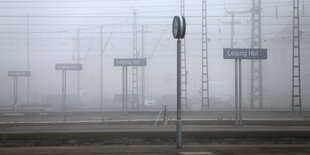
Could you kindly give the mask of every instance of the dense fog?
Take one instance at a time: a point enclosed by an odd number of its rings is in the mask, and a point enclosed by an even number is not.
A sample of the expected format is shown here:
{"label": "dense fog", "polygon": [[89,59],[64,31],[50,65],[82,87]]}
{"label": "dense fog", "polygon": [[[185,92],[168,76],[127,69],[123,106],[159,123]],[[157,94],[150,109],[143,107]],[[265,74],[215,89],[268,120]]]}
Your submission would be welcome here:
{"label": "dense fog", "polygon": [[[145,100],[142,104],[142,67],[138,67],[138,77],[139,104],[142,109],[158,109],[165,105],[172,109],[176,108],[176,44],[177,40],[173,38],[171,29],[173,17],[180,14],[180,0],[76,0],[49,0],[45,1],[33,0],[0,0],[0,106],[4,109],[13,105],[13,77],[8,76],[8,71],[31,71],[31,77],[18,77],[18,104],[21,109],[44,107],[51,111],[58,111],[61,105],[62,85],[62,72],[55,69],[55,64],[62,63],[75,64],[79,63],[83,65],[80,75],[80,91],[77,90],[77,71],[67,71],[67,81],[66,90],[68,110],[98,110],[100,106],[100,52],[103,52],[102,63],[102,80],[103,110],[121,111],[122,79],[122,67],[114,66],[114,58],[133,58],[133,26],[134,12],[136,12],[137,29],[137,47],[138,57],[147,59],[147,64],[145,68]],[[290,110],[292,102],[292,53],[293,13],[292,0],[262,0],[261,27],[262,39],[262,48],[268,49],[268,58],[262,61],[263,91],[263,108],[267,110]],[[210,110],[227,109],[234,110],[234,60],[223,59],[223,48],[231,48],[231,15],[227,12],[234,11],[249,11],[252,6],[252,1],[246,0],[207,0],[207,25]],[[187,88],[187,97],[189,110],[200,110],[201,99],[202,41],[202,7],[201,0],[187,0],[185,4],[185,16],[187,24],[186,37],[186,63],[188,79]],[[310,108],[310,52],[310,11],[303,8],[310,5],[310,1],[300,1],[300,18],[301,86],[302,102],[305,109]],[[251,48],[251,13],[246,13],[235,14],[234,33],[234,48]],[[243,104],[245,109],[249,109],[250,103],[250,66],[251,60],[242,60]],[[132,67],[128,67],[128,93],[130,98],[132,91]],[[80,103],[76,102],[79,93]]]}

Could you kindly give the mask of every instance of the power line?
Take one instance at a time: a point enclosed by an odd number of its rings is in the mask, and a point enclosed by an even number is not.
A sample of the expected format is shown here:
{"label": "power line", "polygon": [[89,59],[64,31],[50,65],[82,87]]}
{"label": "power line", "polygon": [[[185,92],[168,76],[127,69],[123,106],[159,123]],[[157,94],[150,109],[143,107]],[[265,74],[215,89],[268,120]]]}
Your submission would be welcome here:
{"label": "power line", "polygon": [[18,1],[14,0],[15,1],[11,0],[13,1],[0,1],[0,3],[11,3],[9,4],[16,3],[62,3],[75,2],[73,3],[80,2],[78,3],[83,2],[89,3],[90,1],[95,2],[110,1],[139,1],[137,0],[54,0],[50,1],[44,0],[45,1],[40,0],[34,1],[36,0],[30,0],[26,1],[28,0],[22,1],[23,0]]}
{"label": "power line", "polygon": [[[98,26],[101,24],[77,24],[57,24],[45,23],[43,24],[28,24],[31,26],[42,26],[46,27],[46,26],[50,27],[63,26],[70,26],[74,27],[79,26]],[[272,26],[284,26],[288,25],[289,26],[294,24],[290,23],[265,23],[261,25]],[[142,24],[137,24],[137,26],[145,25],[160,26],[169,26],[172,24],[164,23],[146,23]],[[114,26],[121,27],[126,27],[131,25],[129,24],[123,24],[119,25],[115,24],[107,24],[102,26],[104,26],[105,27]],[[27,24],[1,24],[0,22],[0,26],[27,26]],[[193,24],[187,24],[187,26],[201,26],[201,24],[195,24],[191,23]],[[217,26],[220,24],[216,23],[209,23],[207,25],[213,26]],[[240,23],[237,25],[252,25],[249,23]],[[302,23],[299,25],[306,25],[304,26],[310,25],[310,23]],[[229,24],[225,23],[220,25],[229,26]],[[114,28],[117,29],[119,28]]]}
{"label": "power line", "polygon": [[[112,16],[102,15],[63,15],[29,15],[29,18],[126,18],[130,19],[133,17],[131,16],[116,16],[110,15]],[[27,16],[21,15],[0,15],[0,18],[27,18]],[[154,16],[137,16],[137,18],[167,18],[171,19],[173,17],[171,16],[156,16],[152,15]],[[288,16],[290,15],[284,16],[265,15],[260,17],[265,18],[277,18],[275,17],[281,18],[285,18],[292,17],[294,16]],[[209,15],[206,17],[211,18],[230,18],[230,16],[224,15]],[[188,16],[185,17],[189,18],[202,18],[202,16],[195,16],[192,15]],[[251,18],[251,16],[238,16],[238,18]],[[301,16],[301,18],[309,18],[310,16]]]}

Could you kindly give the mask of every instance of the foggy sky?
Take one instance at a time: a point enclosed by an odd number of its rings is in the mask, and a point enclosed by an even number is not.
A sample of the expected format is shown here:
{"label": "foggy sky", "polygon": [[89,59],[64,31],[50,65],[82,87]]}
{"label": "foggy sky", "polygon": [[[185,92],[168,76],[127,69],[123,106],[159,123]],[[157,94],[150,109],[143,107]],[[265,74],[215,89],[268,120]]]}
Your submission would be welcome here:
{"label": "foggy sky", "polygon": [[[112,98],[117,94],[122,94],[121,75],[122,71],[120,67],[113,67],[113,58],[125,58],[132,57],[132,20],[133,10],[137,8],[138,36],[138,51],[141,52],[141,25],[145,25],[145,38],[144,43],[145,55],[148,59],[148,65],[146,69],[146,92],[147,98],[159,98],[164,95],[176,95],[176,40],[172,37],[171,26],[173,16],[180,14],[180,0],[150,0],[146,1],[138,0],[50,0],[45,1],[33,0],[18,0],[14,1],[0,0],[0,83],[1,87],[0,96],[0,104],[11,104],[13,96],[13,79],[7,76],[7,72],[13,70],[26,70],[27,58],[27,17],[29,21],[29,38],[30,66],[32,74],[30,79],[31,97],[46,95],[61,95],[61,72],[55,70],[55,63],[77,63],[77,29],[80,28],[80,51],[83,67],[81,74],[81,91],[87,94],[88,104],[98,104],[100,89],[100,58],[100,25],[103,25],[103,45],[107,41],[108,35],[113,33],[104,53],[103,64],[104,79],[103,86],[105,99]],[[290,108],[292,55],[292,0],[262,0],[262,47],[268,49],[268,59],[263,61],[264,101],[266,107],[278,106]],[[234,94],[234,61],[222,59],[222,49],[230,46],[230,20],[227,11],[238,11],[249,10],[251,6],[251,0],[208,0],[208,37],[210,94],[211,100],[219,100],[230,101]],[[186,45],[187,53],[188,87],[188,95],[190,99],[200,99],[201,84],[201,0],[186,0],[185,12],[187,23]],[[302,85],[304,106],[309,108],[310,82],[309,60],[310,18],[309,9],[301,13],[301,30],[303,34],[301,42],[302,64]],[[235,48],[250,48],[251,22],[250,14],[236,15],[235,21],[241,23],[235,25]],[[250,61],[246,60],[243,63],[243,86],[245,105],[249,105],[248,101],[250,90]],[[76,72],[68,72],[67,79],[67,95],[76,95]],[[26,78],[19,78],[19,98],[25,103],[26,87]],[[131,68],[129,70],[129,92],[131,92]],[[310,7],[310,1],[305,1],[306,8]],[[211,102],[211,107],[218,107]],[[274,100],[270,97],[279,98]]]}

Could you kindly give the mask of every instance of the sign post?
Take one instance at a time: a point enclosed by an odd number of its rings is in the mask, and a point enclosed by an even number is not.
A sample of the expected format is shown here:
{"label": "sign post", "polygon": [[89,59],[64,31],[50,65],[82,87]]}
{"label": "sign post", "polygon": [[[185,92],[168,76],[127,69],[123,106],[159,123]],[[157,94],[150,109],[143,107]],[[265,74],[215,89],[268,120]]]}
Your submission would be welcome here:
{"label": "sign post", "polygon": [[28,77],[32,74],[31,73],[30,71],[8,71],[8,76],[13,77],[13,110],[16,111],[17,111],[18,95],[18,77]]}
{"label": "sign post", "polygon": [[128,93],[127,88],[128,85],[127,80],[128,82],[127,74],[127,70],[128,66],[146,66],[147,64],[147,62],[145,58],[115,58],[114,61],[114,66],[121,66],[122,68],[122,112],[125,117],[127,117],[128,113]]}
{"label": "sign post", "polygon": [[128,114],[128,99],[127,101],[128,97],[128,84],[127,80],[128,82],[127,75],[128,75],[127,72],[127,66],[124,66],[122,67],[123,71],[122,79],[123,83],[123,88],[122,103],[122,111],[124,116],[127,116]]}
{"label": "sign post", "polygon": [[267,49],[251,49],[231,48],[224,48],[223,51],[223,58],[226,59],[235,59],[235,121],[235,126],[241,126],[243,125],[242,118],[242,63],[241,59],[267,59]]}
{"label": "sign post", "polygon": [[66,102],[66,74],[67,70],[73,70],[78,71],[82,70],[82,64],[56,64],[55,67],[56,70],[61,70],[62,72],[62,104],[61,108],[62,106],[63,118],[63,122],[66,122],[66,115],[67,111]]}
{"label": "sign post", "polygon": [[185,37],[186,29],[186,24],[185,17],[183,16],[176,16],[173,18],[172,29],[173,37],[176,39],[178,39],[177,42],[177,113],[176,132],[176,139],[177,145],[176,143],[176,148],[182,148],[182,126],[181,111],[182,113],[181,104],[181,73],[181,40],[179,39],[182,39]]}

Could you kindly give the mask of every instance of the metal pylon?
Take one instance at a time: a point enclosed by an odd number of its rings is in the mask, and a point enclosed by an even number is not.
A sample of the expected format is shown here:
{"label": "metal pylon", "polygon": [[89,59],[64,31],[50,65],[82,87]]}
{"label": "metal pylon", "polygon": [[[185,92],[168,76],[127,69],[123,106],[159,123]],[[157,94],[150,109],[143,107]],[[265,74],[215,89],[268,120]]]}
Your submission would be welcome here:
{"label": "metal pylon", "polygon": [[[250,105],[251,110],[253,110],[255,105],[258,105],[260,110],[264,109],[263,108],[263,93],[262,72],[262,61],[260,60],[251,60],[251,76]],[[252,0],[252,7],[251,11],[252,17],[252,22],[251,43],[251,48],[261,48],[262,46],[261,37],[262,39],[261,28],[261,0]]]}
{"label": "metal pylon", "polygon": [[[133,66],[132,75],[132,104],[132,109],[138,109],[139,102],[138,97],[138,70],[137,66]],[[137,24],[136,13],[136,9],[134,9],[133,14],[133,58],[138,58],[139,56],[137,49]]]}
{"label": "metal pylon", "polygon": [[299,11],[299,0],[293,0],[293,43],[292,47],[293,47],[292,67],[292,113],[296,112],[294,111],[299,111],[300,115],[302,112],[301,92],[301,85],[300,58],[300,38]]}
{"label": "metal pylon", "polygon": [[[188,74],[186,64],[186,40],[184,37],[181,42],[181,100],[182,110],[188,110],[187,95],[187,76]],[[185,16],[185,5],[184,0],[181,0],[181,16]]]}
{"label": "metal pylon", "polygon": [[201,98],[201,110],[209,110],[209,88],[208,71],[208,49],[207,30],[207,7],[206,0],[202,0],[202,79]]}

